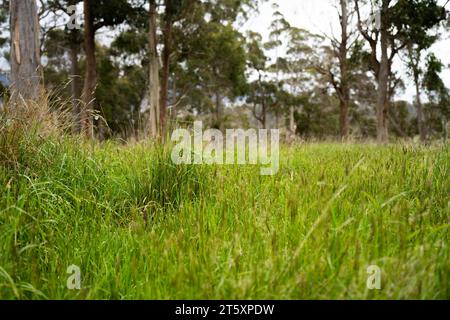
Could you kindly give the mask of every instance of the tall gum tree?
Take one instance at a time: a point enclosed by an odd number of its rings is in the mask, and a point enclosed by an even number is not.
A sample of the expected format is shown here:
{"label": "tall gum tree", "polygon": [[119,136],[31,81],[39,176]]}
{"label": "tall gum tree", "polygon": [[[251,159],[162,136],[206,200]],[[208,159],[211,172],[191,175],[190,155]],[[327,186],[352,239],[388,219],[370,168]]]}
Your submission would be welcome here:
{"label": "tall gum tree", "polygon": [[[70,21],[63,30],[57,28],[57,19],[51,19],[56,20],[54,25],[48,28],[50,29],[45,38],[43,45],[52,45],[56,48],[59,49],[63,48],[69,59],[70,63],[70,76],[72,108],[74,123],[73,129],[74,133],[81,133],[81,112],[80,101],[82,93],[82,86],[81,81],[82,77],[80,68],[79,57],[81,53],[83,38],[82,30],[75,25],[76,21],[75,20],[77,12],[72,11],[81,0],[48,0],[46,4],[47,8],[41,8],[41,12],[44,9],[43,15],[47,15],[48,12],[52,12],[55,18],[61,13],[62,13],[70,19]],[[56,39],[52,39],[51,35],[57,35]]]}
{"label": "tall gum tree", "polygon": [[[88,138],[94,138],[94,126],[92,114],[95,108],[94,99],[95,101],[95,93],[97,82],[97,68],[95,38],[97,31],[102,28],[116,26],[126,21],[133,21],[139,13],[130,1],[122,0],[83,0],[84,16],[84,47],[86,58],[86,63],[84,85],[82,95],[82,126],[84,135]],[[101,136],[102,130],[99,130]]]}
{"label": "tall gum tree", "polygon": [[40,50],[40,32],[36,1],[10,0],[10,19],[11,41],[11,52],[10,56],[11,70],[11,87],[13,95],[13,101],[16,101],[19,96],[26,100],[36,100],[39,96],[41,88],[42,72]]}
{"label": "tall gum tree", "polygon": [[[416,95],[417,127],[422,142],[427,140],[427,129],[425,115],[421,95],[421,82],[423,78],[422,60],[424,52],[430,48],[439,38],[439,29],[438,27],[440,20],[444,20],[446,15],[445,8],[437,5],[431,5],[424,1],[410,1],[410,3],[406,3],[396,8],[396,14],[397,18],[394,22],[395,26],[400,29],[402,25],[412,20],[414,21],[410,28],[402,31],[400,35],[406,44],[406,56],[409,75],[413,79]],[[425,28],[427,32],[423,32],[422,28]],[[421,12],[420,16],[417,12]]]}
{"label": "tall gum tree", "polygon": [[85,22],[84,31],[85,34],[84,39],[84,46],[86,58],[86,66],[83,91],[82,92],[82,109],[81,113],[82,133],[88,138],[92,139],[94,135],[92,112],[97,78],[97,73],[95,49],[95,38],[94,19],[91,4],[91,0],[84,0],[83,6],[84,10],[84,24]]}
{"label": "tall gum tree", "polygon": [[388,112],[394,89],[396,80],[392,70],[393,62],[395,57],[411,43],[420,43],[426,33],[437,25],[441,20],[445,19],[445,10],[437,4],[438,0],[401,0],[397,1],[389,0],[378,0],[370,2],[371,10],[374,14],[367,19],[363,19],[360,4],[367,2],[362,0],[355,0],[355,7],[357,12],[358,22],[358,29],[370,47],[370,61],[371,67],[378,85],[377,94],[376,110],[377,124],[377,139],[379,143],[387,143],[389,138],[388,131]]}
{"label": "tall gum tree", "polygon": [[148,135],[152,138],[156,138],[161,135],[160,124],[161,117],[160,112],[160,90],[159,71],[160,67],[157,48],[158,41],[157,40],[157,5],[156,0],[150,0],[149,19],[149,93],[150,113],[148,123],[146,129]]}
{"label": "tall gum tree", "polygon": [[338,60],[338,71],[334,71],[331,65],[322,71],[335,90],[339,100],[339,112],[340,134],[341,138],[344,139],[348,138],[350,127],[349,111],[350,101],[350,92],[351,72],[349,64],[349,52],[356,40],[351,37],[355,34],[351,28],[351,19],[354,12],[350,7],[350,4],[348,0],[339,0],[336,8],[338,12],[341,34],[339,39],[334,37],[330,38],[332,47],[332,55]]}

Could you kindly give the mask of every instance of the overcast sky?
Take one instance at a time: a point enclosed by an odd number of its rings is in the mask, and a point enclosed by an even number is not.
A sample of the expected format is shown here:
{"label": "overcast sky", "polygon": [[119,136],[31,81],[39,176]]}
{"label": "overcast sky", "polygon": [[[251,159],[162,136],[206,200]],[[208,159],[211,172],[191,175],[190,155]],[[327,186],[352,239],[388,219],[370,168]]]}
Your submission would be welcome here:
{"label": "overcast sky", "polygon": [[[280,7],[280,11],[289,22],[293,26],[307,29],[315,33],[322,33],[340,35],[338,18],[336,10],[334,6],[335,0],[275,0],[264,4],[260,9],[259,14],[251,18],[242,29],[248,29],[259,32],[267,39],[269,26],[272,20],[272,15],[274,11],[271,3],[276,2]],[[432,51],[448,66],[450,63],[450,32],[448,32],[445,39],[441,40],[432,47]],[[404,72],[404,66],[398,58],[395,64],[395,69],[400,71],[407,87],[406,92],[397,94],[399,99],[412,100],[415,92],[411,83],[407,76],[403,76]],[[443,73],[443,77],[447,87],[450,85],[450,71],[448,67]],[[441,5],[445,4],[446,0],[441,0]]]}

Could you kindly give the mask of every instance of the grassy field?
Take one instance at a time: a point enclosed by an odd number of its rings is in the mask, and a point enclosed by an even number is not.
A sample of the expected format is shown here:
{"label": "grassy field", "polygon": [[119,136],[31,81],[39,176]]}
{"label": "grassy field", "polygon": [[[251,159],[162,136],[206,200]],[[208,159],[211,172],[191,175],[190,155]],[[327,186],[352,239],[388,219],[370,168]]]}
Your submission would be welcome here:
{"label": "grassy field", "polygon": [[[3,137],[0,148],[0,299],[324,299],[450,299],[450,251],[449,247],[450,189],[450,147],[427,147],[391,145],[385,147],[367,144],[307,144],[282,148],[279,174],[272,177],[261,177],[257,166],[172,166],[169,151],[140,144],[122,146],[113,143],[93,146],[66,139],[55,140],[21,139],[12,150]],[[382,290],[369,290],[366,285],[368,265],[378,265],[382,271]],[[67,290],[67,268],[73,264],[81,268],[82,289],[78,291]]]}

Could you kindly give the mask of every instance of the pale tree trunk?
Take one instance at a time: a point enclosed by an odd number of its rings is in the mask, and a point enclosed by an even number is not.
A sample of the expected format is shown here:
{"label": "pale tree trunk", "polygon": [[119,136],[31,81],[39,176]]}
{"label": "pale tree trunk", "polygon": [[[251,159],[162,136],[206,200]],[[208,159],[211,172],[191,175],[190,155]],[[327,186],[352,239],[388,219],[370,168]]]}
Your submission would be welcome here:
{"label": "pale tree trunk", "polygon": [[291,132],[291,133],[295,134],[295,130],[296,130],[295,126],[295,122],[294,115],[295,110],[294,106],[292,106],[290,107],[289,120],[289,129]]}
{"label": "pale tree trunk", "polygon": [[159,65],[157,49],[157,6],[155,0],[150,0],[149,23],[149,76],[150,112],[147,131],[151,138],[157,138],[160,134],[160,94],[159,71]]}
{"label": "pale tree trunk", "polygon": [[10,18],[11,44],[10,63],[11,61],[11,81],[12,101],[18,102],[20,96],[26,100],[36,100],[40,96],[42,73],[40,58],[40,32],[38,19],[36,2],[33,0],[10,0]]}
{"label": "pale tree trunk", "polygon": [[84,40],[86,60],[86,68],[82,98],[82,109],[81,113],[82,121],[82,127],[83,133],[87,138],[92,139],[94,136],[93,119],[92,115],[94,102],[97,77],[95,47],[95,32],[93,22],[93,18],[90,6],[90,0],[84,0],[84,13],[85,29]]}
{"label": "pale tree trunk", "polygon": [[267,122],[267,105],[265,101],[263,101],[262,106],[262,121],[263,129],[268,129]]}
{"label": "pale tree trunk", "polygon": [[167,112],[167,105],[169,85],[170,67],[171,44],[172,28],[172,23],[168,18],[164,24],[163,36],[164,48],[162,54],[162,65],[163,63],[162,74],[161,90],[160,99],[160,118],[161,134],[163,138],[165,138],[167,123],[166,124]]}
{"label": "pale tree trunk", "polygon": [[349,96],[348,91],[344,92],[343,93],[344,97],[340,100],[340,134],[342,139],[344,140],[348,138],[349,132],[349,116],[348,118],[349,110],[349,102],[348,98]]}
{"label": "pale tree trunk", "polygon": [[416,94],[416,105],[417,117],[418,127],[420,138],[422,142],[426,141],[427,137],[427,131],[426,129],[422,103],[420,95],[420,86],[418,76],[415,76],[414,82],[415,80]]}
{"label": "pale tree trunk", "polygon": [[378,86],[377,109],[377,139],[379,143],[388,143],[388,136],[387,115],[389,104],[389,95],[388,91],[390,64],[388,54],[389,38],[388,31],[388,19],[386,14],[389,4],[389,0],[383,0],[382,5],[380,33],[381,47],[381,55],[380,68],[378,76]]}
{"label": "pale tree trunk", "polygon": [[79,49],[75,43],[73,43],[70,49],[71,71],[72,83],[71,81],[72,109],[74,121],[74,125],[73,129],[75,133],[80,133],[81,129],[80,122],[80,101],[81,95],[80,76],[80,72],[78,59]]}
{"label": "pale tree trunk", "polygon": [[[261,125],[263,129],[267,129],[267,115],[266,98],[265,89],[260,97],[261,99],[261,112],[259,116],[258,117],[257,110],[258,104],[256,103],[254,104],[253,109],[253,114],[254,116]],[[259,88],[262,89],[261,80],[262,82],[262,76],[260,72],[259,75],[258,84],[259,82]]]}
{"label": "pale tree trunk", "polygon": [[223,108],[221,95],[219,91],[217,91],[216,94],[216,122],[220,131],[224,132],[223,113]]}
{"label": "pale tree trunk", "polygon": [[260,115],[257,114],[257,110],[258,104],[255,103],[253,107],[253,115],[255,118],[259,123],[262,128],[263,129],[267,129],[267,123],[266,118],[267,120],[266,104],[264,100],[264,98],[261,103],[261,111]]}
{"label": "pale tree trunk", "polygon": [[292,140],[294,139],[296,135],[296,131],[297,127],[295,123],[295,116],[294,118],[295,111],[295,107],[293,106],[290,107],[289,116],[289,131],[290,135],[289,139]]}
{"label": "pale tree trunk", "polygon": [[422,142],[426,141],[427,137],[427,132],[425,123],[425,119],[423,111],[423,106],[421,98],[420,85],[420,69],[421,53],[420,49],[415,50],[411,44],[409,44],[408,47],[409,60],[410,68],[412,73],[415,86],[416,96],[416,101],[417,123],[418,131]]}
{"label": "pale tree trunk", "polygon": [[340,0],[341,8],[341,41],[339,47],[339,56],[341,79],[339,97],[340,95],[340,134],[342,139],[347,139],[349,132],[349,104],[350,96],[348,68],[348,29],[349,21],[348,4],[348,0]]}
{"label": "pale tree trunk", "polygon": [[[376,79],[378,85],[376,107],[377,133],[377,139],[379,143],[388,143],[387,111],[390,103],[389,84],[389,77],[391,69],[391,62],[388,56],[389,39],[388,20],[387,12],[389,8],[389,4],[391,0],[382,0],[380,16],[377,22],[377,31],[370,34],[370,30],[363,27],[364,23],[361,18],[358,0],[354,0],[356,10],[358,18],[358,28],[360,32],[370,45],[371,51],[371,67]],[[381,49],[381,59],[379,62],[377,52],[379,46]],[[375,38],[373,38],[373,34],[377,34]],[[380,43],[378,43],[379,35],[380,37]]]}

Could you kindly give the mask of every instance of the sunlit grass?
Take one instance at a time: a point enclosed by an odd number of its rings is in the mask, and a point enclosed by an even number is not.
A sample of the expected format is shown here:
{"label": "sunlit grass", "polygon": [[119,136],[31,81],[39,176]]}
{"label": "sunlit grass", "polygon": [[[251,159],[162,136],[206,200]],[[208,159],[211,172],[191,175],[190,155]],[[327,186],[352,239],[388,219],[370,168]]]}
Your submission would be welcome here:
{"label": "sunlit grass", "polygon": [[[279,174],[272,177],[261,176],[257,166],[176,166],[171,163],[168,151],[142,144],[125,147],[112,143],[101,146],[93,146],[62,138],[60,142],[48,141],[29,152],[22,151],[14,166],[1,164],[0,172],[0,299],[135,299],[386,299],[450,299],[449,229],[450,151],[448,146],[423,147],[394,145],[385,147],[367,144],[309,144],[282,148]],[[73,292],[66,288],[67,268],[73,263],[81,268],[82,290]],[[382,271],[382,290],[367,290],[368,265],[378,265]]]}

